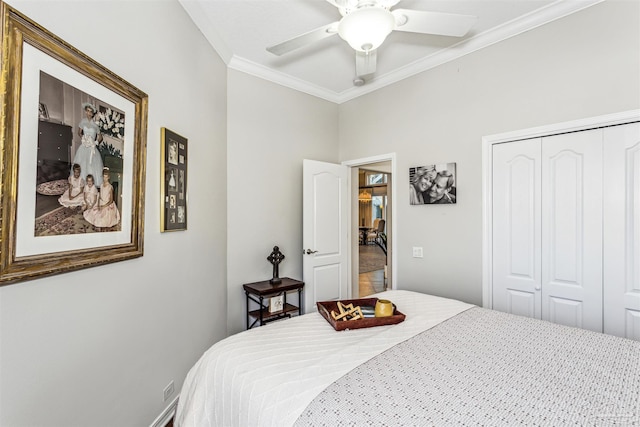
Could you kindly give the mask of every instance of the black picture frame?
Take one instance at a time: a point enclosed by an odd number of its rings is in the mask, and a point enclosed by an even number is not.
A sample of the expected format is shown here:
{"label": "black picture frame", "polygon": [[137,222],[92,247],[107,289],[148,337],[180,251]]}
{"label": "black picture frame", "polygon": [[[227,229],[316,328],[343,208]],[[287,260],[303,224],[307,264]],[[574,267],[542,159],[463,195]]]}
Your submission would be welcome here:
{"label": "black picture frame", "polygon": [[187,230],[187,197],[188,139],[168,129],[163,127],[161,130],[162,153],[161,170],[162,181],[161,190],[161,232],[170,231],[182,231]]}

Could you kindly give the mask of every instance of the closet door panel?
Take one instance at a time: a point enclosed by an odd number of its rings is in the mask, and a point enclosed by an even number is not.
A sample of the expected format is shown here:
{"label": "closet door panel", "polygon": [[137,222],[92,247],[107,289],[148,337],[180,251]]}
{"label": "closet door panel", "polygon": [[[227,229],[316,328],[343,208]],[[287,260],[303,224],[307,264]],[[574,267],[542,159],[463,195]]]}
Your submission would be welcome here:
{"label": "closet door panel", "polygon": [[[625,321],[624,330],[624,337],[640,341],[640,310],[626,309],[625,312],[626,317]],[[606,332],[612,334],[617,335],[613,332]]]}
{"label": "closet door panel", "polygon": [[611,127],[604,130],[604,264],[604,278],[605,282],[604,301],[605,307],[604,332],[632,339],[640,340],[640,123],[633,123],[625,125]]}
{"label": "closet door panel", "polygon": [[549,319],[553,319],[552,322],[561,324],[573,326],[581,328],[583,327],[583,305],[581,301],[573,299],[566,299],[553,296],[548,298],[548,303]]}
{"label": "closet door panel", "polygon": [[493,261],[492,290],[493,308],[514,314],[537,318],[541,317],[540,281],[540,138],[495,145],[493,149],[493,225]]}
{"label": "closet door panel", "polygon": [[598,331],[602,331],[602,130],[593,130],[542,138],[542,255],[542,318],[557,323]]}

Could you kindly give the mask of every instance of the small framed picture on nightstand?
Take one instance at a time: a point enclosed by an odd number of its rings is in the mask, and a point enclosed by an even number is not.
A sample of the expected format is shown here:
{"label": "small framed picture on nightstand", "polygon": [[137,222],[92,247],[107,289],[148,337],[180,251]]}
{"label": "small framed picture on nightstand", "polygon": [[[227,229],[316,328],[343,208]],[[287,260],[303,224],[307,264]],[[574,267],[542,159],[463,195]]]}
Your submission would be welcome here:
{"label": "small framed picture on nightstand", "polygon": [[278,295],[280,296],[275,296],[270,298],[269,303],[269,312],[271,313],[283,310],[284,300],[284,295]]}

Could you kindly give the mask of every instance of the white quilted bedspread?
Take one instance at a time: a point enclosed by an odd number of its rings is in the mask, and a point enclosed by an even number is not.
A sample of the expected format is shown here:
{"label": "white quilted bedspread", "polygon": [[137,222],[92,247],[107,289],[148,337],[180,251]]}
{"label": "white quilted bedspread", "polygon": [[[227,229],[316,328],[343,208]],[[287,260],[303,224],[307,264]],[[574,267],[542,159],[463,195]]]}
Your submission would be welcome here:
{"label": "white quilted bedspread", "polygon": [[307,407],[294,426],[305,427],[348,426],[355,427],[421,427],[425,426],[506,427],[524,426],[569,427],[640,426],[640,342],[478,307],[474,307],[435,327],[397,345],[357,367],[326,388]]}
{"label": "white quilted bedspread", "polygon": [[401,324],[336,332],[321,315],[315,312],[236,334],[213,345],[188,373],[181,392],[175,422],[176,427],[232,426],[291,426],[315,396],[343,375],[380,353],[464,311],[473,306],[463,302],[406,291],[388,291],[374,296],[390,299],[407,318]]}

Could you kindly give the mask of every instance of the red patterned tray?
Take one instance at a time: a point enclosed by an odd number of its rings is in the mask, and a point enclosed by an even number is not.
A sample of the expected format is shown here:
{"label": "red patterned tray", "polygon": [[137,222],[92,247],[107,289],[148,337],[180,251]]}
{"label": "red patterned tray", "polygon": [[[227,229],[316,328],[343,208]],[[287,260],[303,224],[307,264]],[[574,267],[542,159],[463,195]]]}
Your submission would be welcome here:
{"label": "red patterned tray", "polygon": [[[405,315],[397,310],[394,303],[394,312],[392,316],[384,317],[367,318],[355,320],[340,320],[336,321],[330,314],[332,310],[338,312],[337,301],[324,301],[316,303],[319,312],[331,325],[336,331],[340,331],[348,329],[355,329],[372,327],[399,323],[405,320]],[[378,298],[364,298],[360,299],[340,300],[341,303],[347,305],[353,303],[354,306],[370,306],[375,307]]]}

